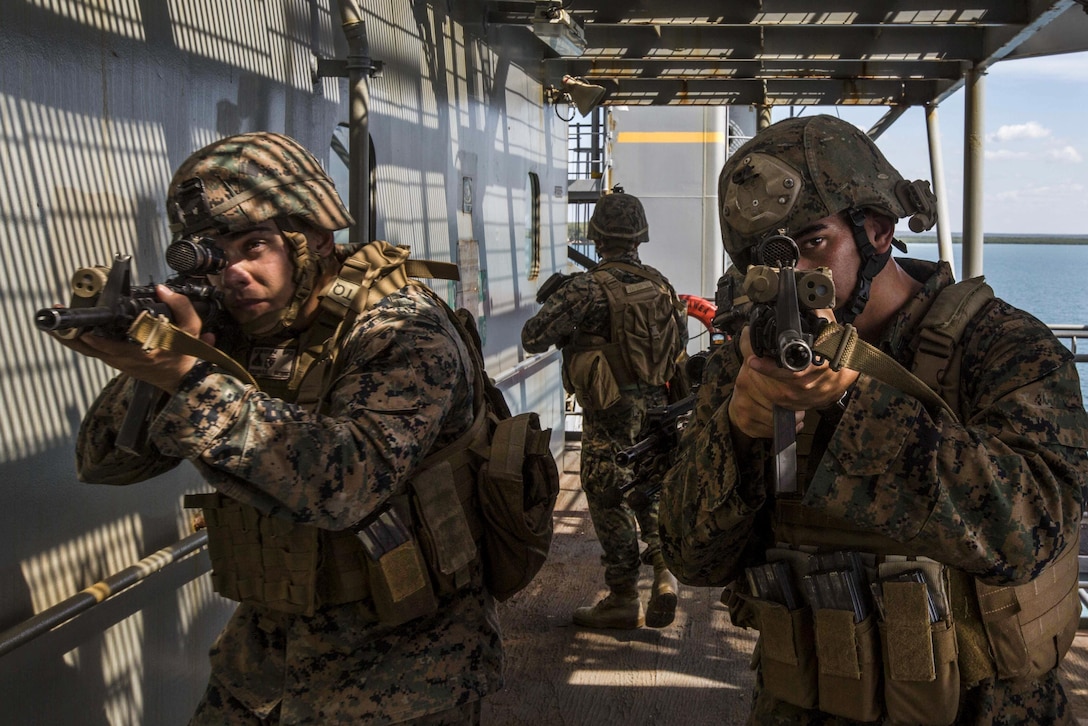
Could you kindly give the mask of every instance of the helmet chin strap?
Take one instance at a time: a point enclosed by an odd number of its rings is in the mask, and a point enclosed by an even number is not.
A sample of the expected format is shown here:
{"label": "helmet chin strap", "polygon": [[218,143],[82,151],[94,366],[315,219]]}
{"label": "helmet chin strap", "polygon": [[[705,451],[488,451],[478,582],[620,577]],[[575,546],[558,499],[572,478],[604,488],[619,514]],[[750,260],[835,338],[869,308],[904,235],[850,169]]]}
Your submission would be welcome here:
{"label": "helmet chin strap", "polygon": [[856,285],[850,299],[834,313],[839,324],[852,323],[864,309],[869,299],[873,279],[884,267],[892,255],[890,247],[885,253],[877,253],[864,226],[866,216],[863,210],[851,208],[846,213],[852,228],[853,236],[861,258]]}

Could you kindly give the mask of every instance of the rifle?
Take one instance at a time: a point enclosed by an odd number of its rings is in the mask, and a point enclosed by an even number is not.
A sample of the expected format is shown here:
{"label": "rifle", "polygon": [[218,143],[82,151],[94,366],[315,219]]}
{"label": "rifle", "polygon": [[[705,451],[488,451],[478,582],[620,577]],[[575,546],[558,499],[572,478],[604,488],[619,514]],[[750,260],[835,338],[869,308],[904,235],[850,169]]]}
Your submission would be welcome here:
{"label": "rifle", "polygon": [[[824,361],[812,348],[814,339],[828,322],[816,314],[815,310],[834,307],[835,291],[829,268],[819,268],[809,271],[795,270],[800,253],[794,240],[779,233],[763,241],[757,248],[755,258],[758,264],[750,266],[744,279],[743,290],[753,304],[748,320],[753,351],[756,355],[775,358],[779,366],[794,371],[801,371],[813,364],[818,365]],[[774,406],[775,493],[793,493],[797,491],[796,470],[796,436],[794,412]]]}
{"label": "rifle", "polygon": [[685,365],[685,374],[691,383],[689,395],[664,407],[656,407],[648,410],[644,437],[633,445],[616,453],[613,459],[617,465],[634,469],[633,476],[628,483],[603,493],[602,502],[607,506],[616,506],[626,497],[629,504],[636,509],[644,506],[660,492],[665,474],[674,463],[681,433],[694,406],[696,394],[702,379],[702,372],[709,354],[709,350],[700,352],[689,357]]}
{"label": "rifle", "polygon": [[[71,278],[71,301],[69,307],[39,309],[34,318],[36,327],[65,339],[72,339],[89,331],[96,335],[119,340],[127,339],[132,325],[144,313],[173,320],[169,307],[158,298],[154,285],[136,286],[131,285],[131,255],[116,254],[112,267],[93,266],[78,269]],[[179,274],[163,283],[168,288],[189,298],[207,328],[222,312],[221,294],[204,280],[207,275],[220,272],[226,264],[220,250],[207,238],[184,238],[171,243],[166,253],[167,262]],[[125,452],[136,454],[145,453],[147,428],[164,392],[147,382],[135,381],[132,400],[119,430],[116,445]]]}
{"label": "rifle", "polygon": [[[538,304],[542,304],[553,294],[563,286],[578,273],[570,274],[559,272],[555,272],[540,285],[535,299]],[[597,261],[580,252],[572,245],[568,245],[567,252],[568,259],[586,269],[590,269],[596,265]]]}

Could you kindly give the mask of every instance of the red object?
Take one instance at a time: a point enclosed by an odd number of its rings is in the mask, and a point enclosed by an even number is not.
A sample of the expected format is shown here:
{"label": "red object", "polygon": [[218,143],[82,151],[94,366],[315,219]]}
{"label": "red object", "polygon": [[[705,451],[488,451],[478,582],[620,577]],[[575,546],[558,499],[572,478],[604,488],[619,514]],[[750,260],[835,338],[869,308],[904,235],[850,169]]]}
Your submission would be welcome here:
{"label": "red object", "polygon": [[715,332],[712,321],[716,313],[716,305],[704,298],[698,296],[683,294],[679,294],[678,298],[685,303],[688,316],[693,317],[701,321],[709,331]]}

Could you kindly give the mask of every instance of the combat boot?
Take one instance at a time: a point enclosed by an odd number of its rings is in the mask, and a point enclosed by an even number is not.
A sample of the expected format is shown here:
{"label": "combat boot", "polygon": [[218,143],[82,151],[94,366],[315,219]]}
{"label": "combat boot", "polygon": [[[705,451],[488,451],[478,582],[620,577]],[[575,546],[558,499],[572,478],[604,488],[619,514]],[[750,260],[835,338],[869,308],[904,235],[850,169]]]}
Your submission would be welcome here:
{"label": "combat boot", "polygon": [[636,589],[622,590],[613,589],[611,593],[593,606],[578,607],[573,614],[573,622],[580,626],[599,629],[635,629],[645,625],[645,616],[642,605]]}
{"label": "combat boot", "polygon": [[653,628],[664,628],[673,622],[678,599],[678,582],[673,574],[667,568],[660,554],[654,558],[654,582],[646,613],[646,624]]}

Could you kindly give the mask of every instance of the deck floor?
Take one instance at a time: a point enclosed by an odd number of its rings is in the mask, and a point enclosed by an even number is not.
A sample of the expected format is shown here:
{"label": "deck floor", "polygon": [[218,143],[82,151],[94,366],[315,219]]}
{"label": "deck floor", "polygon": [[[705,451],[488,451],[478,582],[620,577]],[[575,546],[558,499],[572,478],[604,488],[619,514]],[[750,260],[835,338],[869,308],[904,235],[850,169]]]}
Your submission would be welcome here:
{"label": "deck floor", "polygon": [[[747,715],[752,677],[749,664],[756,633],[731,626],[725,607],[719,601],[720,589],[682,587],[676,619],[668,628],[625,631],[596,631],[573,626],[570,615],[577,606],[592,604],[605,594],[599,548],[579,484],[576,451],[567,454],[555,516],[555,533],[550,558],[531,585],[499,607],[506,646],[506,688],[484,701],[483,722],[492,726],[548,726],[681,724],[685,726],[744,724]],[[1063,666],[1066,686],[1080,724],[1088,725],[1088,633],[1080,634]],[[646,567],[640,585],[645,599],[653,572]]]}

